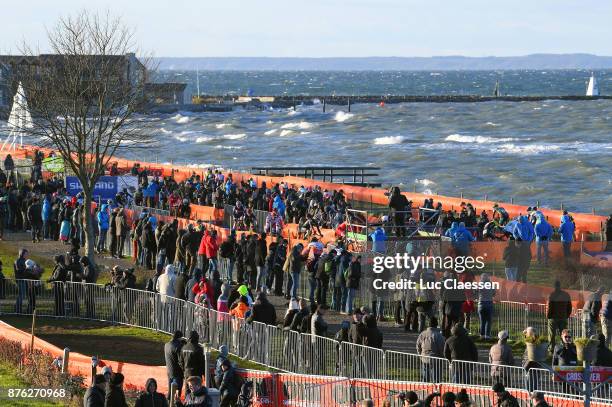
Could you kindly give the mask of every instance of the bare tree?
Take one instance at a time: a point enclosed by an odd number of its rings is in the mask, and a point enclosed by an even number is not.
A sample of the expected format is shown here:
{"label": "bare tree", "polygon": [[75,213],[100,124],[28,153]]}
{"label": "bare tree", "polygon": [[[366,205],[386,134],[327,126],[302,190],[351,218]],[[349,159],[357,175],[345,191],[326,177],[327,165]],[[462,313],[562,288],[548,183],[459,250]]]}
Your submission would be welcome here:
{"label": "bare tree", "polygon": [[153,140],[143,121],[138,119],[137,113],[144,102],[144,87],[147,77],[147,64],[136,59],[133,32],[118,19],[105,15],[95,15],[82,11],[78,15],[61,18],[55,27],[47,31],[51,54],[39,55],[26,45],[22,51],[28,62],[18,69],[16,79],[22,82],[25,95],[33,120],[33,128],[27,130],[38,145],[55,149],[63,158],[67,170],[71,170],[81,183],[84,197],[83,222],[86,233],[86,254],[93,260],[95,246],[91,215],[94,187],[114,156],[128,154],[128,150],[150,148]]}

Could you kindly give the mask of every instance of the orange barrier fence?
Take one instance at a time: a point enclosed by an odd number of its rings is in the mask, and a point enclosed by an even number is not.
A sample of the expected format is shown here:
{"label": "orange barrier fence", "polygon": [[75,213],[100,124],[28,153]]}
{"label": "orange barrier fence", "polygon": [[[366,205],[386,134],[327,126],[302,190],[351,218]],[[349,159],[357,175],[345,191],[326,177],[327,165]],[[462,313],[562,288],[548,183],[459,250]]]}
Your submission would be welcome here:
{"label": "orange barrier fence", "polygon": [[[324,189],[333,190],[343,190],[346,196],[354,200],[387,206],[388,198],[385,194],[386,190],[377,188],[372,188],[327,182],[317,180],[291,176],[285,177],[258,176],[247,173],[232,172],[233,180],[237,182],[251,178],[257,180],[259,186],[264,181],[270,186],[282,182],[298,186],[313,187],[317,185]],[[178,183],[195,174],[203,175],[205,171],[201,169],[182,166],[176,166],[164,164],[156,164],[130,160],[121,158],[111,159],[111,163],[117,162],[119,168],[130,169],[138,162],[142,168],[152,169],[154,173],[160,176],[173,176]],[[462,202],[470,202],[479,214],[484,209],[491,215],[493,204],[497,201],[471,199],[418,193],[404,192],[405,196],[419,206],[427,198],[433,198],[435,202],[441,202],[444,209],[459,208]],[[594,233],[601,233],[606,221],[606,217],[592,214],[578,213],[572,213],[576,226],[576,234],[580,239],[583,234]],[[527,206],[499,202],[500,206],[504,207],[512,218],[526,213]],[[561,216],[564,211],[542,208],[541,211],[553,226],[559,226]],[[47,154],[52,150],[32,146],[24,146],[23,150],[18,150],[17,155],[25,157],[27,153],[39,149]]]}
{"label": "orange barrier fence", "polygon": [[[382,406],[387,399],[398,399],[399,392],[414,391],[423,399],[433,392],[444,393],[449,391],[457,393],[464,388],[471,400],[482,405],[493,405],[497,398],[491,388],[464,385],[405,382],[369,379],[351,379],[344,377],[321,376],[287,373],[273,373],[265,371],[244,370],[240,369],[239,373],[243,378],[254,382],[253,406],[305,405],[303,404],[337,407],[349,405],[367,399],[373,400],[375,406]],[[144,384],[148,378],[155,378],[158,384],[158,391],[164,394],[169,390],[165,366],[149,366],[113,361],[100,361],[100,366],[110,366],[114,372],[121,372],[125,377],[125,387],[129,389],[143,390]],[[67,370],[73,375],[83,375],[87,386],[91,381],[91,357],[71,351]],[[30,346],[31,335],[0,321],[0,336],[21,343],[24,348]],[[64,350],[39,338],[35,338],[34,347],[56,357],[62,356]],[[569,407],[578,407],[583,405],[584,401],[576,399],[568,399],[548,394],[546,400],[556,406]],[[530,394],[524,390],[510,390],[514,396],[527,402]],[[600,407],[606,404],[593,402],[591,406]]]}
{"label": "orange barrier fence", "polygon": [[[104,366],[110,366],[113,372],[121,372],[125,377],[125,384],[127,388],[143,389],[148,378],[156,378],[158,385],[158,391],[165,393],[168,389],[168,382],[165,366],[144,366],[135,364],[99,359],[99,369]],[[73,375],[81,375],[85,377],[85,384],[91,383],[92,365],[91,356],[87,356],[76,352],[70,352],[68,367],[68,371]],[[30,346],[31,342],[31,335],[14,327],[0,320],[0,336],[13,341],[21,343],[24,348]],[[54,357],[61,357],[64,350],[35,336],[34,344],[34,348],[48,353]]]}

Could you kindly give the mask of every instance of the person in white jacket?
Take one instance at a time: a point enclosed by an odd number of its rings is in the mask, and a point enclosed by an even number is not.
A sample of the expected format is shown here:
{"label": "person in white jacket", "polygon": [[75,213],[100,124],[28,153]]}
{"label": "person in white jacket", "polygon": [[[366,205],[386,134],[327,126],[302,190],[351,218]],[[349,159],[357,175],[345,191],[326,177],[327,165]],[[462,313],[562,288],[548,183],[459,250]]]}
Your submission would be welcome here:
{"label": "person in white jacket", "polygon": [[175,297],[175,293],[174,289],[175,285],[175,281],[177,276],[176,271],[174,265],[167,265],[163,274],[161,274],[157,280],[156,286],[156,290],[161,296],[161,302],[166,303],[168,302],[168,297]]}
{"label": "person in white jacket", "polygon": [[177,276],[175,268],[173,265],[167,265],[164,273],[159,276],[156,283],[156,290],[160,295],[160,307],[158,307],[159,313],[157,319],[161,329],[167,330],[173,318],[171,305],[172,301],[171,297],[175,297],[175,281]]}

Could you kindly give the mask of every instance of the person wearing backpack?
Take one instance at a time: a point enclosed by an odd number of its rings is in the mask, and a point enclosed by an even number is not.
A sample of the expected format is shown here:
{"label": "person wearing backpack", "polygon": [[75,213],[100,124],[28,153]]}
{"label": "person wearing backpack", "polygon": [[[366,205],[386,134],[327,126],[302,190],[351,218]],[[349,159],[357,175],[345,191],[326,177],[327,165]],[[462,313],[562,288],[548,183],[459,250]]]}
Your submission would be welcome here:
{"label": "person wearing backpack", "polygon": [[326,302],[330,276],[334,258],[333,254],[327,249],[321,256],[318,261],[315,277],[316,281],[315,298],[318,305],[322,306],[323,310],[327,308]]}

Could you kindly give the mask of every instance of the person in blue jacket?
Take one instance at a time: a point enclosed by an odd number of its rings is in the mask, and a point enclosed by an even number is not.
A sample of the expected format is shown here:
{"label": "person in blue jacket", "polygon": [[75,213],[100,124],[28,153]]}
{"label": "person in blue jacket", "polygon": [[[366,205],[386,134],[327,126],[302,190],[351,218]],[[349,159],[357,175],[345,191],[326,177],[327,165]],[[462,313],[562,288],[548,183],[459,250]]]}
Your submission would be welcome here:
{"label": "person in blue jacket", "polygon": [[514,235],[515,240],[520,241],[530,242],[534,240],[535,236],[535,231],[533,226],[528,220],[527,216],[521,215],[523,216],[519,216],[518,221],[515,225],[513,232],[513,237]]}
{"label": "person in blue jacket", "polygon": [[383,228],[379,226],[374,232],[369,235],[372,241],[372,251],[379,253],[386,253],[386,243],[387,237]]}
{"label": "person in blue jacket", "polygon": [[552,226],[548,223],[542,213],[537,213],[536,216],[535,233],[536,237],[537,257],[537,262],[540,263],[542,262],[542,253],[543,255],[544,265],[548,267],[549,255],[549,242],[553,235],[553,230]]}
{"label": "person in blue jacket", "polygon": [[460,222],[457,227],[453,230],[453,224],[447,233],[452,231],[454,231],[449,236],[452,240],[452,244],[456,251],[459,256],[464,256],[468,255],[470,243],[476,239],[474,237],[466,227],[464,222]]}
{"label": "person in blue jacket", "polygon": [[571,258],[571,245],[574,239],[575,226],[566,210],[561,217],[560,222],[560,226],[558,230],[561,236],[561,240],[563,247],[564,256],[567,258]]}
{"label": "person in blue jacket", "polygon": [[41,215],[43,223],[43,239],[45,240],[50,239],[50,226],[51,218],[52,206],[49,195],[46,195],[43,202],[42,207],[42,211]]}
{"label": "person in blue jacket", "polygon": [[159,183],[155,180],[148,184],[148,185],[143,191],[143,195],[145,202],[146,206],[151,207],[155,207],[156,202],[157,194],[160,188]]}
{"label": "person in blue jacket", "polygon": [[106,235],[108,231],[110,214],[109,213],[109,204],[102,204],[99,211],[97,215],[99,234],[97,243],[96,248],[98,252],[102,252],[105,248]]}
{"label": "person in blue jacket", "polygon": [[274,199],[273,205],[273,209],[276,209],[280,217],[284,219],[285,214],[286,206],[279,194]]}

